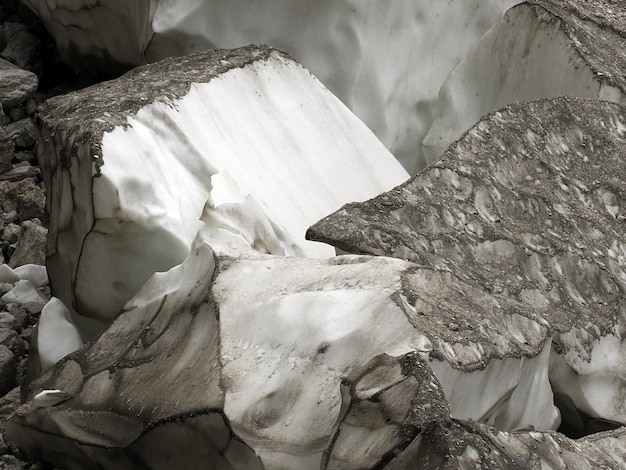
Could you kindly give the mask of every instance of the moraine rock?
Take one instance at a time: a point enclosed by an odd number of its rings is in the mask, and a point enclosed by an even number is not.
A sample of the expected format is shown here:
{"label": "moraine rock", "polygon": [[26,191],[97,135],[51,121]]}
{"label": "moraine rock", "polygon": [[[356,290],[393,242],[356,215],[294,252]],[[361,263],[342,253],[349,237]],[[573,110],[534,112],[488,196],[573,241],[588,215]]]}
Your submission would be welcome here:
{"label": "moraine rock", "polygon": [[15,145],[11,136],[7,134],[6,130],[0,126],[0,174],[8,171],[11,169],[11,165],[14,154],[15,149]]}
{"label": "moraine rock", "polygon": [[0,104],[3,108],[8,109],[16,106],[26,101],[36,92],[38,84],[38,78],[34,73],[21,69],[9,62],[0,58]]}
{"label": "moraine rock", "polygon": [[[343,251],[391,256],[411,260],[428,272],[428,292],[416,292],[406,299],[407,308],[422,315],[439,319],[441,329],[459,337],[459,346],[434,356],[439,360],[457,360],[460,369],[482,368],[483,361],[518,354],[498,352],[500,331],[493,321],[505,321],[505,331],[519,339],[518,346],[529,359],[543,353],[542,342],[552,339],[549,376],[553,389],[572,403],[584,416],[626,423],[626,406],[621,398],[626,392],[626,371],[623,360],[626,305],[623,294],[626,287],[625,237],[623,228],[626,180],[623,163],[626,156],[626,109],[613,103],[563,98],[511,105],[486,117],[447,150],[442,159],[406,183],[367,202],[348,205],[311,227],[307,237],[331,243]],[[445,391],[452,398],[459,388]],[[437,372],[439,362],[431,362],[433,369]]]}
{"label": "moraine rock", "polygon": [[45,265],[45,249],[47,240],[48,230],[35,222],[25,221],[22,225],[22,231],[14,250],[10,257],[9,263],[10,267],[15,268],[24,265],[32,264],[41,265]]}
{"label": "moraine rock", "polygon": [[459,137],[484,115],[514,101],[535,99],[565,95],[604,100],[626,104],[626,5],[623,1],[607,0],[533,0],[521,4],[509,10],[460,62],[442,85],[436,105],[435,119],[423,143],[425,157],[428,163],[436,161],[443,153],[447,146]]}
{"label": "moraine rock", "polygon": [[15,385],[15,375],[17,364],[16,356],[7,346],[0,344],[0,396],[2,396],[9,392]]}
{"label": "moraine rock", "polygon": [[249,195],[247,207],[253,213],[261,207],[268,215],[281,243],[264,248],[269,252],[314,256],[330,256],[329,246],[304,240],[305,229],[318,218],[352,200],[364,200],[403,181],[408,175],[373,134],[307,71],[284,54],[260,45],[237,49],[213,51],[165,61],[136,69],[118,79],[47,101],[40,112],[41,141],[38,147],[51,215],[47,265],[56,296],[83,316],[103,321],[111,319],[154,271],[165,271],[183,260],[200,225],[199,218],[208,196],[216,203],[239,203]]}
{"label": "moraine rock", "polygon": [[62,57],[75,68],[98,66],[108,72],[127,66],[214,48],[230,48],[252,43],[266,44],[286,51],[307,67],[364,122],[411,173],[424,166],[420,143],[432,123],[433,105],[442,82],[472,46],[507,9],[522,0],[397,0],[391,3],[383,0],[363,0],[356,2],[341,0],[314,2],[307,0],[267,0],[253,4],[246,0],[217,1],[213,0],[153,0],[109,2],[73,1],[71,8],[64,3],[41,0],[24,0],[41,18],[55,40]]}

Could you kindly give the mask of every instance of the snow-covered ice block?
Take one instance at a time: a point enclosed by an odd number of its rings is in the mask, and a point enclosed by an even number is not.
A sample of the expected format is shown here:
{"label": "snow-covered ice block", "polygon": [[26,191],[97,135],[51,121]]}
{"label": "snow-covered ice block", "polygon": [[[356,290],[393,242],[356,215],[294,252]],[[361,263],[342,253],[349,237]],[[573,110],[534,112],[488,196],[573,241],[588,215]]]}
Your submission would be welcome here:
{"label": "snow-covered ice block", "polygon": [[[454,336],[441,329],[437,315],[422,316],[407,306],[407,298],[431,295],[431,269],[393,258],[350,255],[325,259],[285,257],[266,254],[253,248],[254,241],[269,247],[278,241],[267,218],[260,209],[254,212],[254,223],[241,227],[239,218],[250,211],[246,203],[215,205],[210,201],[205,205],[202,226],[185,261],[166,273],[155,273],[102,334],[31,384],[27,402],[48,390],[60,390],[64,400],[59,406],[37,407],[11,420],[6,435],[31,457],[59,463],[70,454],[78,466],[93,467],[115,458],[116,464],[165,468],[181,458],[186,468],[196,468],[202,458],[205,466],[213,469],[244,458],[247,468],[377,468],[390,457],[411,449],[421,431],[450,426],[450,413],[444,393],[447,384],[440,383],[428,364],[430,354],[447,361],[447,368],[470,369],[475,366],[459,355],[460,363],[449,361],[446,351],[457,347]],[[519,408],[534,408],[538,413],[508,413],[505,427],[542,426],[555,413],[551,393],[528,393],[527,381],[548,367],[541,358],[515,370],[515,361],[507,363],[488,379],[494,385],[503,380],[519,381],[524,389],[516,396],[514,382],[496,402],[503,404],[511,396]],[[529,329],[508,330],[508,317],[493,318],[491,339],[497,355],[521,356],[527,343],[539,342],[550,346]],[[466,417],[483,420],[488,415],[468,401],[463,412]],[[173,445],[181,434],[193,436],[193,445]],[[469,396],[482,391],[475,386],[464,389]],[[519,380],[519,371],[528,378]]]}
{"label": "snow-covered ice block", "polygon": [[564,95],[626,103],[626,21],[626,4],[622,2],[609,2],[602,0],[579,2],[572,1],[534,0],[511,8],[480,40],[454,69],[441,87],[436,104],[434,121],[423,142],[424,157],[429,164],[436,161],[450,144],[458,138],[484,115],[512,102]]}
{"label": "snow-covered ice block", "polygon": [[153,272],[165,271],[183,260],[200,225],[199,217],[206,199],[213,196],[218,203],[240,202],[249,195],[267,215],[285,254],[301,256],[331,256],[335,251],[327,245],[305,241],[304,234],[308,225],[347,202],[367,199],[404,181],[409,175],[366,126],[304,68],[282,53],[263,46],[214,51],[164,61],[136,69],[118,79],[47,101],[41,113],[42,159],[51,216],[47,266],[54,294],[83,316],[105,321],[112,318]]}

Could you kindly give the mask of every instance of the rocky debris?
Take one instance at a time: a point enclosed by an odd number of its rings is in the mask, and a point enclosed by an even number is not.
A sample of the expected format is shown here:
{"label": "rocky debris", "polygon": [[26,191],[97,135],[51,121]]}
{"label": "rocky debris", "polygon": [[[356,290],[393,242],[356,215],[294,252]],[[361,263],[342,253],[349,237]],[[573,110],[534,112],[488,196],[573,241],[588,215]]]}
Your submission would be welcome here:
{"label": "rocky debris", "polygon": [[74,1],[69,9],[64,3],[41,0],[25,0],[27,4],[40,16],[54,38],[63,58],[76,69],[98,67],[107,72],[134,65],[216,48],[229,48],[247,44],[266,44],[286,51],[306,67],[363,121],[412,175],[425,165],[420,144],[432,122],[437,94],[444,79],[475,43],[509,8],[522,0],[400,0],[390,3],[380,0],[312,2],[308,0],[272,0],[252,5],[246,0],[217,1],[213,0],[157,1],[151,0],[110,2]]}
{"label": "rocky debris", "polygon": [[[625,269],[621,248],[626,242],[622,228],[623,197],[626,109],[613,103],[566,98],[511,105],[482,119],[444,154],[442,159],[406,183],[367,202],[348,205],[311,227],[306,236],[333,244],[344,251],[406,258],[430,270],[431,293],[416,293],[406,300],[408,309],[440,320],[441,330],[457,336],[462,346],[444,353],[442,359],[458,358],[460,368],[472,362],[477,365],[499,353],[493,344],[492,315],[505,316],[509,332],[520,328],[535,339],[524,339],[520,345],[526,356],[538,355],[542,341],[552,336],[553,349],[549,373],[552,389],[570,398],[576,409],[591,417],[626,423],[626,410],[621,399],[626,388],[621,358],[625,348],[623,344]],[[480,320],[467,320],[465,310],[480,315]]]}
{"label": "rocky debris", "polygon": [[0,103],[5,110],[16,107],[27,101],[37,91],[38,83],[38,78],[34,73],[21,69],[10,62],[0,58]]}
{"label": "rocky debris", "polygon": [[626,103],[626,3],[612,0],[532,0],[510,9],[454,69],[442,85],[436,105],[435,119],[423,142],[425,158],[430,164],[438,159],[450,143],[456,140],[482,116],[511,102],[564,95]]}
{"label": "rocky debris", "polygon": [[211,51],[168,60],[138,68],[117,79],[46,101],[37,118],[42,138],[38,149],[47,190],[47,202],[51,217],[47,265],[52,284],[64,304],[80,312],[80,316],[104,322],[112,318],[153,272],[166,270],[183,260],[200,225],[198,218],[208,197],[218,204],[246,200],[249,211],[265,210],[279,236],[278,245],[265,247],[268,252],[302,256],[329,256],[334,252],[324,245],[305,241],[304,232],[313,221],[349,201],[366,199],[405,180],[409,176],[373,134],[306,70],[284,54],[261,45],[237,49]]}
{"label": "rocky debris", "polygon": [[3,396],[11,390],[15,385],[15,381],[17,366],[17,359],[13,352],[7,347],[0,344],[0,396]]}

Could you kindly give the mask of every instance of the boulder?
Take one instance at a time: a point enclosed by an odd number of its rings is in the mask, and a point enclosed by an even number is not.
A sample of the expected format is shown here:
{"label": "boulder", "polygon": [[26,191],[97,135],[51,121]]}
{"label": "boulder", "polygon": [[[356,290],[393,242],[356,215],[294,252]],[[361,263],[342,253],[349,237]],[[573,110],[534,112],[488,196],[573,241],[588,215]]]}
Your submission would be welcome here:
{"label": "boulder", "polygon": [[[626,423],[626,406],[621,398],[626,392],[623,333],[626,262],[622,250],[626,243],[623,227],[625,201],[626,109],[613,103],[569,98],[560,98],[513,104],[486,116],[446,151],[442,159],[411,180],[364,203],[350,204],[314,225],[306,235],[311,239],[325,241],[344,251],[391,256],[411,260],[428,272],[428,293],[418,292],[406,299],[407,308],[427,317],[437,317],[442,330],[459,337],[459,344],[436,358],[442,361],[458,360],[459,367],[466,368],[471,361],[479,369],[488,358],[510,356],[497,352],[500,332],[493,320],[506,322],[505,330],[520,340],[519,346],[529,358],[543,353],[542,342],[552,337],[549,378],[554,390],[571,400],[577,410],[587,416]],[[462,392],[458,387],[445,391],[449,399]],[[430,364],[442,380],[437,361]],[[468,311],[481,319],[466,321]]]}
{"label": "boulder", "polygon": [[0,396],[3,396],[15,387],[15,376],[17,365],[17,360],[14,354],[7,346],[0,344]]}
{"label": "boulder", "polygon": [[4,109],[9,109],[18,105],[26,101],[36,92],[38,85],[38,79],[36,75],[31,72],[21,69],[9,62],[0,58],[0,104]]}
{"label": "boulder", "polygon": [[248,44],[266,44],[286,51],[309,69],[366,124],[412,174],[425,165],[421,150],[421,142],[432,122],[433,106],[442,82],[452,69],[507,9],[522,0],[398,0],[391,3],[383,0],[329,0],[312,2],[307,0],[268,0],[251,4],[246,0],[218,1],[214,0],[100,1],[96,4],[91,1],[55,2],[42,0],[24,0],[40,16],[54,38],[62,57],[75,68],[98,66],[108,72],[122,66],[137,65],[143,60],[151,61],[216,48],[230,48]]}
{"label": "boulder", "polygon": [[507,12],[452,71],[442,86],[435,107],[435,119],[423,142],[425,160],[429,163],[436,161],[446,148],[484,115],[514,101],[537,99],[564,95],[626,103],[626,77],[623,72],[626,68],[626,3],[612,0],[533,0],[518,5]]}
{"label": "boulder", "polygon": [[23,230],[20,237],[10,258],[9,263],[10,267],[15,268],[25,265],[34,264],[43,266],[45,263],[45,250],[48,231],[45,227],[29,221],[23,222]]}
{"label": "boulder", "polygon": [[136,69],[118,79],[48,100],[38,114],[41,139],[38,146],[50,215],[47,268],[55,295],[82,316],[103,321],[111,320],[153,272],[164,271],[182,262],[199,227],[202,207],[209,196],[217,203],[239,203],[252,194],[247,206],[253,214],[257,206],[267,212],[280,242],[266,251],[306,256],[330,256],[333,250],[322,244],[305,241],[304,232],[311,223],[349,201],[366,199],[403,181],[408,175],[378,140],[352,113],[306,70],[284,54],[260,45],[231,50],[218,50],[167,60]]}

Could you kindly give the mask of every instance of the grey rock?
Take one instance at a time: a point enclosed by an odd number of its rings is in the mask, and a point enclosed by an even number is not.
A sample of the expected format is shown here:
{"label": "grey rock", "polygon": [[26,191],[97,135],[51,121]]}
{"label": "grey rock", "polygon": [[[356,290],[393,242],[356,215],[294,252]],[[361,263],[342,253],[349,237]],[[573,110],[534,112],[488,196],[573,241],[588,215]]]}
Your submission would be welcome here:
{"label": "grey rock", "polygon": [[[17,220],[42,219],[45,217],[45,193],[37,183],[31,177],[27,177],[14,181],[0,181],[0,205],[2,208],[4,223],[10,224]],[[18,167],[23,168],[28,175],[32,175],[34,169],[30,166]]]}
{"label": "grey rock", "polygon": [[0,328],[0,345],[4,345],[12,351],[15,356],[20,357],[24,354],[25,350],[23,341],[19,334],[15,330],[8,328]]}
{"label": "grey rock", "polygon": [[25,165],[17,165],[7,172],[0,175],[0,182],[18,182],[27,179],[37,178],[40,175],[39,168],[35,167],[31,165]]}
{"label": "grey rock", "polygon": [[0,396],[3,396],[15,387],[15,377],[17,366],[17,357],[5,346],[0,344]]}
{"label": "grey rock", "polygon": [[5,22],[3,26],[7,39],[7,45],[4,50],[0,53],[0,57],[15,64],[20,68],[34,73],[38,75],[41,74],[42,68],[41,59],[39,50],[41,44],[38,38],[31,34],[25,26],[17,23],[9,22]]}
{"label": "grey rock", "polygon": [[3,51],[7,44],[7,42],[6,33],[5,33],[3,28],[0,26],[0,53]]}
{"label": "grey rock", "polygon": [[11,163],[14,156],[15,149],[15,145],[12,138],[6,132],[4,128],[0,127],[0,174],[9,171],[11,168]]}
{"label": "grey rock", "polygon": [[19,328],[19,326],[14,316],[8,312],[4,311],[3,311],[1,312],[0,313],[0,328],[14,329]]}
{"label": "grey rock", "polygon": [[17,242],[22,232],[22,228],[18,224],[12,223],[9,224],[3,229],[1,238],[5,241],[10,244]]}
{"label": "grey rock", "polygon": [[17,148],[32,148],[38,137],[37,130],[32,119],[30,118],[25,118],[18,121],[13,122],[6,126],[5,129],[14,142]]}
{"label": "grey rock", "polygon": [[26,118],[27,117],[27,113],[25,108],[23,107],[14,107],[8,110],[8,114],[10,118],[13,122],[21,120]]}
{"label": "grey rock", "polygon": [[35,99],[31,98],[32,99],[27,100],[25,104],[25,109],[28,116],[32,116],[37,111],[38,107],[38,105]]}
{"label": "grey rock", "polygon": [[45,265],[45,259],[46,242],[48,231],[45,227],[27,221],[22,224],[23,232],[10,259],[9,264],[12,268],[28,264],[32,264]]}
{"label": "grey rock", "polygon": [[0,59],[0,103],[6,110],[16,106],[26,101],[36,92],[38,85],[38,79],[36,75],[28,71],[19,68],[4,59]]}

